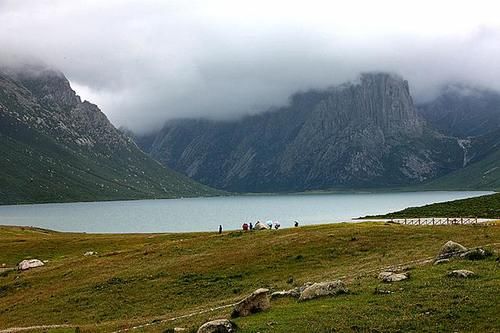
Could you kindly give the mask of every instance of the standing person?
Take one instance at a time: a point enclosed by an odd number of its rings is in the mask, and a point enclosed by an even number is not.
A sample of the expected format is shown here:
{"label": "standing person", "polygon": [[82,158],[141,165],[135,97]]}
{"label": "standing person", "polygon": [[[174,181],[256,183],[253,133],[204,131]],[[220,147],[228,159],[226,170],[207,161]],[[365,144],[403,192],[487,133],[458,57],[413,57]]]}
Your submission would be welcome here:
{"label": "standing person", "polygon": [[249,224],[249,228],[251,232],[253,229],[253,225],[251,221]]}
{"label": "standing person", "polygon": [[247,226],[249,225],[245,222],[242,226],[243,231],[248,231],[249,226]]}
{"label": "standing person", "polygon": [[299,225],[299,223],[296,219],[294,222],[294,227],[298,227]]}
{"label": "standing person", "polygon": [[220,226],[219,224],[219,234],[222,234],[223,229],[221,224]]}
{"label": "standing person", "polygon": [[280,227],[280,223],[277,221],[276,220],[274,226],[277,231]]}

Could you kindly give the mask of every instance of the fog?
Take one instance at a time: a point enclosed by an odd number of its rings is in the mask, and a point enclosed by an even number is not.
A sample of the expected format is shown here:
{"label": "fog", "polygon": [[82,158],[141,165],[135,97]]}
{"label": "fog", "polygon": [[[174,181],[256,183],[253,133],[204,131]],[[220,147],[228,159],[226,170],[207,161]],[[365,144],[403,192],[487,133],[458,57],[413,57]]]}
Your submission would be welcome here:
{"label": "fog", "polygon": [[286,104],[289,96],[296,91],[324,88],[357,78],[361,71],[389,71],[399,74],[409,81],[413,96],[418,101],[425,101],[436,95],[442,85],[451,82],[462,82],[500,90],[500,6],[493,1],[458,2],[454,1],[414,1],[410,4],[402,1],[309,1],[300,3],[291,1],[126,1],[122,0],[90,1],[0,0],[0,65],[18,66],[27,63],[41,63],[63,71],[79,95],[97,104],[116,126],[125,126],[137,132],[143,133],[156,129],[169,119],[183,117],[203,117],[215,119],[226,119],[263,111],[269,107]]}

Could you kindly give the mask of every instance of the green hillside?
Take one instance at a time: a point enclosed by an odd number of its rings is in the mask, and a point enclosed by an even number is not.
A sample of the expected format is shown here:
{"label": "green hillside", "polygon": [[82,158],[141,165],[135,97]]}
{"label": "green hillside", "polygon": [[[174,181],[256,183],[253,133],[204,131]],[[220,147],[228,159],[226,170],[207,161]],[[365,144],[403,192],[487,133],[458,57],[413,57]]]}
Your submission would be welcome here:
{"label": "green hillside", "polygon": [[[71,89],[66,79],[60,75],[49,73],[44,81],[37,78],[31,85],[0,75],[0,178],[0,204],[11,204],[80,201],[159,198],[172,198],[186,196],[199,196],[214,195],[219,193],[184,176],[165,168],[138,149],[133,142],[117,130],[113,126],[95,105],[85,102],[81,102]],[[31,92],[25,87],[35,84],[39,87]]]}
{"label": "green hillside", "polygon": [[368,216],[365,218],[407,218],[430,217],[472,217],[498,219],[500,218],[500,193],[495,193],[495,194],[460,200],[456,200],[442,203],[438,203],[427,205],[420,207],[411,207],[398,212],[394,212],[384,215],[372,216]]}
{"label": "green hillside", "polygon": [[477,162],[471,164],[466,167],[434,180],[426,184],[422,185],[422,188],[438,190],[443,189],[470,190],[474,190],[478,189],[485,190],[500,190],[500,150],[496,150]]}
{"label": "green hillside", "polygon": [[[300,302],[290,297],[273,301],[269,310],[246,317],[234,319],[241,333],[274,332],[500,332],[500,323],[498,319],[500,282],[496,257],[500,248],[500,225],[412,226],[378,223],[344,223],[256,232],[233,231],[224,233],[134,234],[129,235],[61,233],[31,228],[0,227],[0,262],[11,268],[26,257],[49,261],[43,267],[25,271],[0,272],[0,329],[48,324],[64,324],[70,326],[59,330],[33,330],[29,332],[112,332],[138,325],[147,325],[128,332],[174,332],[175,327],[194,333],[203,322],[218,318],[229,318],[232,308],[215,308],[234,303],[258,288],[268,288],[272,291],[287,290],[306,283],[342,279],[350,291],[346,294]],[[496,255],[477,261],[455,259],[439,266],[421,260],[435,257],[442,245],[452,239],[468,247],[484,246]],[[377,277],[379,272],[392,265],[402,265],[409,268],[410,279],[401,282],[383,283]],[[446,273],[456,269],[467,269],[476,273],[475,277],[468,279],[449,278]],[[85,256],[86,251],[96,251],[97,255]]]}

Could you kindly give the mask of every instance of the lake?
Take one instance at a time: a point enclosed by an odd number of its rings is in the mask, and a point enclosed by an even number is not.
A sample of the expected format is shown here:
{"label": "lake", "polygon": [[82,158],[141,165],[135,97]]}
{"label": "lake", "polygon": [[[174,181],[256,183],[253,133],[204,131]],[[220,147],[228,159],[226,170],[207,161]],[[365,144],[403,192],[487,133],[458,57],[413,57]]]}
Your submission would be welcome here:
{"label": "lake", "polygon": [[273,220],[279,221],[282,227],[291,227],[294,220],[298,220],[300,225],[304,225],[350,221],[354,218],[368,215],[385,213],[402,209],[408,207],[484,195],[493,192],[475,191],[437,191],[433,192],[353,193],[237,196],[223,197],[101,202],[49,204],[6,206],[0,206],[0,225],[12,225],[33,226],[61,231],[100,233],[169,232],[216,231],[220,223],[227,230],[240,228],[243,222],[249,222]]}

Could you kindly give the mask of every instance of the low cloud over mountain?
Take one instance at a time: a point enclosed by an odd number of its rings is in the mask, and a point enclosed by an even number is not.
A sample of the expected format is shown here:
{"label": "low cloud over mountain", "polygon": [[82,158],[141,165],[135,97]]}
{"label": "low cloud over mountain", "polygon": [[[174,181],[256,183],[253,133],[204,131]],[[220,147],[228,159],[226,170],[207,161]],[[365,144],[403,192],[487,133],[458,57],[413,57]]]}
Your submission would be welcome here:
{"label": "low cloud over mountain", "polygon": [[4,1],[0,2],[0,63],[4,66],[43,62],[64,72],[82,97],[100,105],[115,125],[128,127],[142,133],[158,128],[168,119],[184,117],[232,118],[264,110],[270,106],[286,104],[289,95],[295,91],[326,87],[357,78],[359,73],[372,70],[395,72],[409,80],[413,96],[419,101],[430,99],[443,84],[456,81],[477,84],[500,90],[500,23],[498,19],[499,5],[492,1],[479,1],[469,5],[452,1],[416,1],[411,4],[394,1],[370,2],[366,1],[336,2],[309,1],[300,5],[285,1],[253,1],[244,3],[231,1],[43,1]]}

